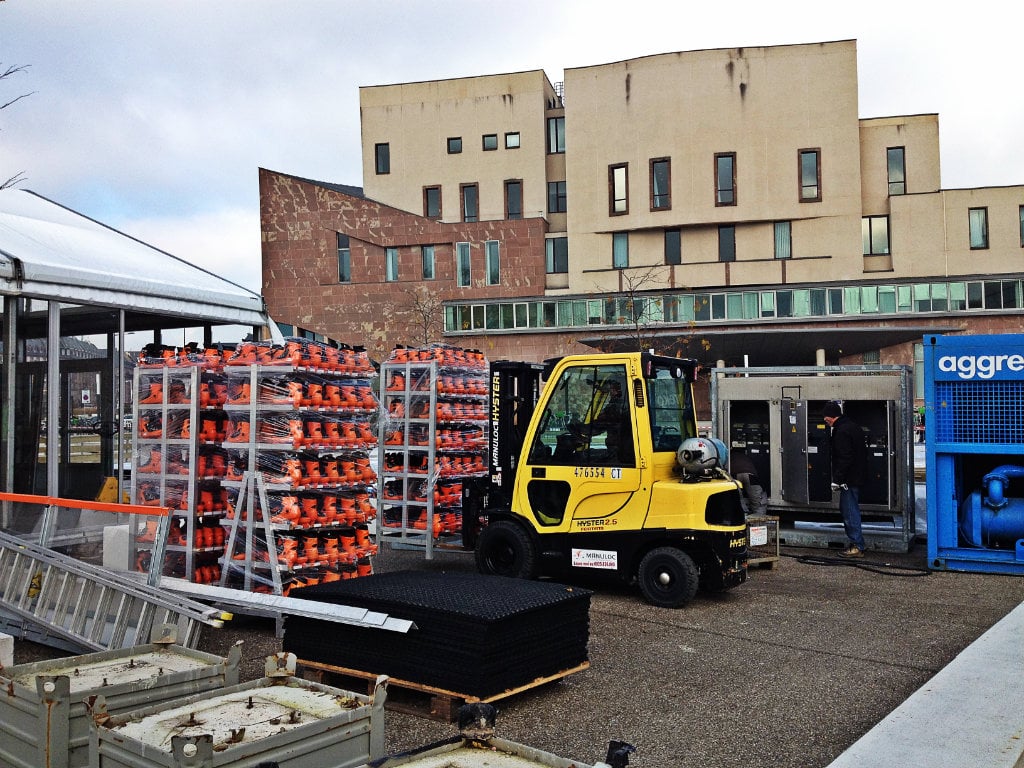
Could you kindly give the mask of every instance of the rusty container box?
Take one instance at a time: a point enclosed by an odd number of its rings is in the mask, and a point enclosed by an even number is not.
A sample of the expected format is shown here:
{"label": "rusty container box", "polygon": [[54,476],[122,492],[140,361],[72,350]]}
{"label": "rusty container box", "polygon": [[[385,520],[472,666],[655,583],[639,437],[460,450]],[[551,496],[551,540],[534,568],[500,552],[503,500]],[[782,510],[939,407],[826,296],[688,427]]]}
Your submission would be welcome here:
{"label": "rusty container box", "polygon": [[226,658],[196,651],[174,644],[173,627],[164,626],[160,641],[145,645],[0,668],[0,764],[6,768],[83,768],[89,761],[90,719],[86,699],[103,694],[110,712],[120,713],[238,684],[240,649],[237,645]]}
{"label": "rusty container box", "polygon": [[[362,695],[287,675],[271,674],[271,664],[268,660],[268,676],[214,692],[139,710],[126,716],[107,717],[102,697],[93,701],[90,737],[90,768],[241,768],[265,764],[285,768],[345,768],[362,765],[384,754],[384,709],[387,677],[379,677],[372,695]],[[294,674],[294,655],[289,668]]]}

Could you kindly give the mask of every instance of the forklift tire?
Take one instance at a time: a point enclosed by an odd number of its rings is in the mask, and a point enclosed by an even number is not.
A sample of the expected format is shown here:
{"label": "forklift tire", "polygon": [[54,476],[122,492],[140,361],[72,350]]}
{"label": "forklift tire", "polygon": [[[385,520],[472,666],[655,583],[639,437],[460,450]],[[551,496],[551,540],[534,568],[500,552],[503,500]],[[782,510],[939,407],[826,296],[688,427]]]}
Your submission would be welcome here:
{"label": "forklift tire", "polygon": [[675,547],[659,547],[646,554],[639,565],[638,574],[638,582],[641,593],[648,602],[658,607],[671,608],[683,607],[692,600],[697,591],[699,583],[699,574],[698,569],[692,558],[685,552]]}
{"label": "forklift tire", "polygon": [[537,556],[533,543],[525,530],[515,523],[508,521],[497,521],[484,526],[479,534],[475,551],[476,564],[480,573],[484,574],[526,579],[537,578],[538,570]]}

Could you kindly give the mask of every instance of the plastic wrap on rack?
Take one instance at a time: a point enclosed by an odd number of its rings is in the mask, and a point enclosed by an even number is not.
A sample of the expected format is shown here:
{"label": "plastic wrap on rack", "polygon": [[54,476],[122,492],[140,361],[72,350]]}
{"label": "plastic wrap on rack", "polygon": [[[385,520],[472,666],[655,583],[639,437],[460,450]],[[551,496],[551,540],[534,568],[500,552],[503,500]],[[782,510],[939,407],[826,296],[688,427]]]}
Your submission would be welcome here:
{"label": "plastic wrap on rack", "polygon": [[251,402],[251,382],[245,379],[232,377],[227,379],[227,394],[226,405],[249,405]]}
{"label": "plastic wrap on rack", "polygon": [[161,483],[140,478],[136,487],[136,497],[134,503],[149,506],[165,506],[174,509],[187,509],[188,505],[187,485],[186,481],[169,481],[163,485],[163,495],[161,499]]}
{"label": "plastic wrap on rack", "polygon": [[176,347],[153,343],[145,346],[141,351],[138,358],[138,365],[145,368],[164,367],[198,367],[213,372],[221,370],[225,360],[223,348],[219,346],[202,348],[196,343],[190,343],[181,347]]}
{"label": "plastic wrap on rack", "polygon": [[223,443],[227,438],[229,428],[234,428],[227,415],[218,411],[207,411],[199,414],[199,424],[194,426],[196,436],[200,444]]}
{"label": "plastic wrap on rack", "polygon": [[157,446],[140,446],[138,459],[135,470],[140,476],[150,474],[178,475],[187,476],[189,472],[187,458],[180,447],[172,447],[164,448]]}
{"label": "plastic wrap on rack", "polygon": [[259,444],[289,444],[297,449],[305,445],[304,421],[303,417],[298,411],[283,413],[263,413],[258,417],[256,441]]}
{"label": "plastic wrap on rack", "polygon": [[457,426],[438,428],[435,433],[435,447],[440,450],[457,451],[482,452],[486,447],[486,436],[482,425],[455,425]]}
{"label": "plastic wrap on rack", "polygon": [[277,451],[263,450],[257,453],[256,465],[266,482],[275,485],[285,485],[292,488],[321,487],[333,488],[344,487],[362,488],[374,484],[377,476],[368,456],[359,453],[322,455],[301,451]]}
{"label": "plastic wrap on rack", "polygon": [[211,444],[209,445],[200,445],[196,458],[195,475],[201,479],[227,479],[229,459],[229,452],[218,445]]}
{"label": "plastic wrap on rack", "polygon": [[297,408],[303,404],[304,394],[303,382],[296,375],[260,375],[257,384],[257,402],[261,404],[282,405],[290,405]]}
{"label": "plastic wrap on rack", "polygon": [[482,375],[469,375],[462,373],[444,373],[438,377],[436,388],[438,393],[450,397],[482,397],[488,394],[487,378]]}
{"label": "plastic wrap on rack", "polygon": [[352,492],[346,488],[305,490],[282,494],[274,493],[268,495],[270,522],[276,526],[284,526],[295,529],[319,528],[346,525],[365,524],[374,518],[376,510],[371,494],[364,492]]}
{"label": "plastic wrap on rack", "polygon": [[446,480],[438,483],[434,490],[434,507],[449,510],[461,509],[462,503],[463,483],[456,480]]}
{"label": "plastic wrap on rack", "polygon": [[163,437],[163,418],[159,412],[151,412],[141,411],[140,418],[137,428],[136,434],[139,439],[159,439]]}
{"label": "plastic wrap on rack", "polygon": [[233,354],[225,363],[230,366],[251,365],[279,366],[288,365],[305,370],[329,373],[340,373],[368,378],[374,374],[374,368],[364,348],[346,346],[336,347],[313,340],[288,336],[282,345],[275,345],[269,342],[245,342],[237,346]]}
{"label": "plastic wrap on rack", "polygon": [[226,515],[231,505],[231,498],[228,488],[221,486],[219,481],[213,480],[208,480],[200,483],[196,491],[195,513],[200,518],[204,515]]}
{"label": "plastic wrap on rack", "polygon": [[443,344],[435,344],[420,348],[396,347],[389,356],[387,362],[403,363],[416,362],[437,362],[442,369],[487,371],[487,360],[481,352]]}
{"label": "plastic wrap on rack", "polygon": [[275,567],[280,573],[281,593],[286,596],[291,589],[344,578],[354,578],[372,573],[372,558],[377,552],[377,546],[370,541],[365,526],[356,526],[328,532],[278,534],[270,547],[263,536],[254,536],[252,551],[237,551],[222,561],[226,570],[225,582],[228,587],[242,588],[247,574],[252,583],[252,592],[273,593],[275,586],[270,568]]}
{"label": "plastic wrap on rack", "polygon": [[[431,533],[435,540],[442,535],[458,533],[461,529],[461,512],[454,510],[434,510],[432,518]],[[427,532],[428,526],[428,514],[425,509],[420,511],[410,511],[405,527],[409,529]],[[384,519],[382,523],[382,529],[395,528],[402,528],[401,507],[385,508]]]}

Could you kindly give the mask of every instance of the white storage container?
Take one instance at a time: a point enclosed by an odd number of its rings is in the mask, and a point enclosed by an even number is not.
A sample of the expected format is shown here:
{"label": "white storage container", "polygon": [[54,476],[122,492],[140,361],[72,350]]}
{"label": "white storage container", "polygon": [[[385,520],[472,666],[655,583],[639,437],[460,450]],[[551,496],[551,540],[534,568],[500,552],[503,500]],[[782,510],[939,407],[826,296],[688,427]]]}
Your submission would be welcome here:
{"label": "white storage container", "polygon": [[261,679],[156,707],[149,707],[121,717],[108,717],[102,697],[93,702],[90,744],[90,768],[206,768],[249,767],[265,763],[284,768],[351,768],[382,756],[384,743],[384,706],[387,677],[378,677],[373,695],[362,695],[294,677],[295,660],[292,654],[280,654],[268,661],[268,675]]}
{"label": "white storage container", "polygon": [[4,693],[0,698],[0,764],[6,768],[82,768],[88,765],[90,720],[85,700],[103,694],[109,713],[121,713],[238,684],[239,677],[240,647],[232,648],[227,659],[175,645],[174,625],[165,625],[157,630],[158,640],[152,644],[0,668],[0,685]]}

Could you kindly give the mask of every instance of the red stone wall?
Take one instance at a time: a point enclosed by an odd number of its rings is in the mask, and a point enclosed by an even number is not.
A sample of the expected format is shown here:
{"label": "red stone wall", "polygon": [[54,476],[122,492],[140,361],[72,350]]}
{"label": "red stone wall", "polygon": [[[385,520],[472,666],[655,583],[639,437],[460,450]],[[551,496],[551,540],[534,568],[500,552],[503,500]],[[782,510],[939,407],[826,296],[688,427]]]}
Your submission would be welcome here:
{"label": "red stone wall", "polygon": [[[545,274],[544,237],[547,225],[543,219],[506,220],[469,223],[440,223],[309,181],[261,169],[259,177],[262,242],[263,293],[269,313],[275,320],[310,330],[344,343],[365,346],[374,358],[380,360],[398,344],[421,346],[425,343],[422,316],[413,309],[413,291],[424,289],[439,300],[493,299],[543,294]],[[463,288],[455,285],[455,242],[470,242],[473,286]],[[501,285],[485,286],[484,241],[500,241]],[[338,283],[337,232],[349,235],[351,254],[351,283]],[[420,245],[435,245],[436,274],[432,281],[421,280]],[[398,248],[399,281],[384,282],[384,255],[386,247]],[[443,314],[439,307],[435,329],[428,341],[475,345],[442,338]]]}

